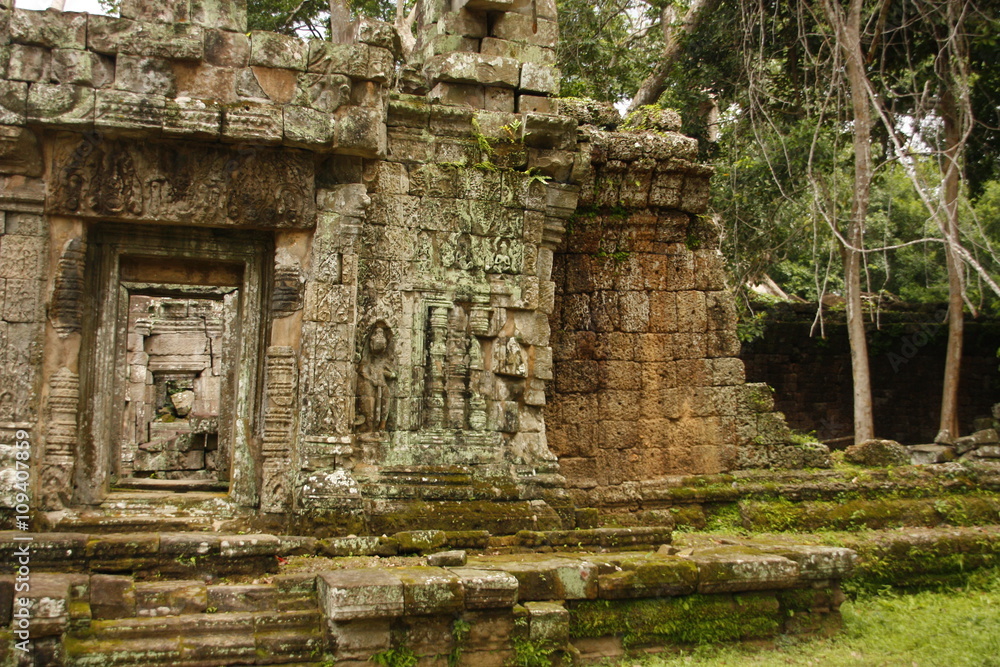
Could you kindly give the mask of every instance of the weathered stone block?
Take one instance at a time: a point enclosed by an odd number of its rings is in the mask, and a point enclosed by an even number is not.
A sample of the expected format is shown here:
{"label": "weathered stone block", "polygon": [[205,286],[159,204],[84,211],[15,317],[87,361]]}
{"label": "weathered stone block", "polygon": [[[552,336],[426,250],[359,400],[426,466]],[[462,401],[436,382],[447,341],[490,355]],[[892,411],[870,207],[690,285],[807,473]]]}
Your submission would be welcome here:
{"label": "weathered stone block", "polygon": [[403,584],[404,610],[405,615],[427,615],[452,614],[464,609],[464,589],[458,576],[445,569],[430,567],[426,568],[399,568],[394,571]]}
{"label": "weathered stone block", "polygon": [[192,138],[202,138],[211,139],[218,138],[221,132],[222,122],[222,110],[219,104],[215,102],[196,99],[181,99],[167,100],[163,115],[163,134],[170,136],[184,136]]}
{"label": "weathered stone block", "polygon": [[480,84],[491,86],[503,86],[514,88],[519,84],[519,64],[515,59],[498,56],[487,56],[471,53],[451,53],[434,57],[427,63],[425,71],[432,81],[444,81],[457,83]]}
{"label": "weathered stone block", "polygon": [[508,609],[516,603],[518,598],[519,583],[517,578],[511,574],[501,571],[464,567],[462,568],[450,568],[451,572],[458,577],[464,590],[466,608],[471,610],[490,609]]}
{"label": "weathered stone block", "polygon": [[162,127],[167,99],[163,96],[139,94],[115,90],[96,90],[94,122],[96,128],[135,130],[157,130]]}
{"label": "weathered stone block", "polygon": [[561,81],[561,73],[559,69],[545,65],[530,63],[524,63],[521,68],[520,89],[525,92],[552,95],[558,95]]}
{"label": "weathered stone block", "polygon": [[569,641],[569,611],[561,604],[557,602],[534,602],[524,602],[528,617],[528,638],[532,641],[547,643],[558,646],[564,646]]}
{"label": "weathered stone block", "polygon": [[29,83],[0,80],[0,124],[9,125],[24,125],[26,121],[28,90]]}
{"label": "weathered stone block", "polygon": [[130,618],[136,616],[136,605],[134,583],[133,578],[129,576],[95,574],[90,577],[90,595],[89,600],[92,614],[94,619],[107,619]]}
{"label": "weathered stone block", "polygon": [[182,614],[197,614],[205,612],[208,605],[207,587],[203,583],[194,581],[170,581],[168,582],[146,582],[136,584],[134,590],[136,610],[136,616],[143,617],[174,616]]}
{"label": "weathered stone block", "polygon": [[713,549],[700,550],[690,557],[698,565],[699,577],[698,592],[703,593],[718,593],[789,588],[795,584],[799,575],[800,569],[797,563],[784,557],[764,554],[751,548],[739,547],[721,547]]}
{"label": "weathered stone block", "polygon": [[369,67],[369,60],[368,47],[363,45],[345,44],[340,44],[324,40],[310,40],[308,47],[307,68],[309,72],[324,74],[341,74],[357,79],[367,78]]}
{"label": "weathered stone block", "polygon": [[217,28],[238,33],[245,33],[247,29],[247,0],[190,0],[190,20],[197,25],[203,26],[207,28]]}
{"label": "weathered stone block", "polygon": [[624,569],[600,575],[600,597],[607,599],[641,598],[686,595],[694,592],[698,585],[698,569],[696,564],[686,559],[670,557],[658,557],[637,559],[615,563]]}
{"label": "weathered stone block", "polygon": [[859,465],[873,467],[880,467],[906,465],[910,464],[910,455],[906,448],[894,441],[888,440],[871,439],[858,444],[852,445],[845,450],[844,457],[846,461]]}
{"label": "weathered stone block", "polygon": [[954,447],[945,445],[931,445],[915,445],[906,447],[910,451],[911,463],[917,465],[943,463],[954,460],[957,456],[956,452]]}
{"label": "weathered stone block", "polygon": [[251,51],[250,56],[250,65],[297,70],[305,70],[310,46],[297,37],[264,31],[251,31],[250,36]]}
{"label": "weathered stone block", "polygon": [[361,619],[376,619],[402,616],[404,612],[404,602],[403,583],[393,571],[378,569],[346,570],[319,573],[317,580],[317,590],[321,608],[326,617],[334,621],[351,621]]}
{"label": "weathered stone block", "polygon": [[434,86],[429,94],[429,99],[434,102],[450,106],[466,106],[476,108],[485,108],[485,91],[482,86],[476,85],[441,82]]}
{"label": "weathered stone block", "polygon": [[[574,147],[576,143],[577,127],[576,121],[570,118],[537,114],[527,114],[524,121],[524,143],[531,147],[545,149],[557,149],[562,150]],[[568,214],[571,215],[576,205],[575,199],[572,208]]]}
{"label": "weathered stone block", "polygon": [[122,54],[118,56],[115,72],[115,89],[137,93],[158,96],[172,97],[176,94],[176,90],[173,67],[169,61],[162,58],[139,57]]}
{"label": "weathered stone block", "polygon": [[416,531],[409,531],[397,533],[393,537],[398,541],[400,553],[416,553],[438,549],[446,544],[447,536],[444,531],[436,530],[420,530]]}
{"label": "weathered stone block", "polygon": [[351,101],[352,88],[350,79],[342,75],[333,75],[310,73],[301,73],[298,78],[295,95],[292,101],[293,104],[309,107],[330,114]]}
{"label": "weathered stone block", "polygon": [[219,613],[242,612],[261,612],[272,611],[276,606],[279,593],[276,587],[268,585],[248,585],[220,585],[207,587],[207,602],[208,608],[213,608]]}
{"label": "weathered stone block", "polygon": [[334,126],[331,117],[328,113],[307,107],[292,105],[288,105],[283,108],[284,120],[284,135],[286,144],[311,148],[332,147],[334,135]]}
{"label": "weathered stone block", "polygon": [[388,650],[391,646],[391,618],[375,618],[344,621],[335,621],[330,623],[328,629],[330,638],[335,645],[338,660],[357,660],[357,665],[368,664],[371,656]]}
{"label": "weathered stone block", "polygon": [[95,91],[87,87],[70,84],[47,84],[37,83],[32,85],[28,93],[27,114],[30,121],[42,122],[50,126],[58,126],[72,128],[84,128],[94,125]]}
{"label": "weathered stone block", "polygon": [[395,60],[392,53],[385,49],[374,47],[368,47],[368,62],[366,78],[374,82],[385,84],[392,78],[395,70]]}
{"label": "weathered stone block", "polygon": [[483,55],[500,56],[516,59],[519,63],[531,63],[552,66],[556,64],[557,60],[555,50],[551,48],[547,48],[529,44],[490,37],[486,37],[482,39],[480,51]]}
{"label": "weathered stone block", "polygon": [[41,176],[43,170],[41,148],[35,133],[23,127],[0,125],[0,173],[9,174],[20,174],[33,177]]}
{"label": "weathered stone block", "polygon": [[598,569],[596,565],[582,561],[568,559],[525,555],[521,561],[491,561],[486,557],[470,559],[470,567],[487,567],[505,572],[514,576],[519,582],[518,601],[538,600],[542,601],[553,600],[594,599],[598,592]]}
{"label": "weathered stone block", "polygon": [[222,67],[245,67],[249,65],[251,49],[249,37],[245,33],[214,29],[205,31],[205,61],[210,64]]}
{"label": "weathered stone block", "polygon": [[33,44],[49,48],[60,48],[83,49],[86,45],[88,14],[54,10],[42,11],[34,11],[22,9],[15,9],[11,12],[9,23],[10,37],[13,42],[23,44]]}
{"label": "weathered stone block", "polygon": [[338,151],[347,154],[370,158],[378,157],[385,154],[387,145],[387,130],[380,111],[365,108],[352,107],[339,111],[336,123],[336,144]]}
{"label": "weathered stone block", "polygon": [[427,559],[428,566],[433,567],[461,567],[465,565],[467,561],[467,556],[465,550],[453,550],[451,551],[444,551],[429,555]]}
{"label": "weathered stone block", "polygon": [[762,552],[781,556],[797,563],[799,567],[799,578],[806,580],[837,580],[849,578],[854,572],[859,560],[857,553],[847,548],[804,545],[794,545],[786,546],[753,544],[754,548]]}
{"label": "weathered stone block", "polygon": [[54,49],[52,53],[51,74],[54,81],[66,84],[75,84],[97,88],[102,88],[111,84],[114,79],[114,67],[111,62],[92,52],[78,49]]}
{"label": "weathered stone block", "polygon": [[254,141],[264,143],[280,143],[283,138],[283,116],[281,108],[273,104],[245,101],[236,106],[223,108],[222,135],[225,140],[234,141]]}
{"label": "weathered stone block", "polygon": [[220,542],[220,555],[224,558],[232,558],[266,556],[275,555],[280,547],[281,540],[273,535],[260,534],[256,535],[228,536],[222,538]]}
{"label": "weathered stone block", "polygon": [[535,20],[530,16],[513,13],[506,13],[498,16],[493,23],[491,36],[500,39],[531,44],[544,47],[554,48],[558,42],[559,32],[557,21],[539,18]]}
{"label": "weathered stone block", "polygon": [[48,81],[50,74],[50,52],[43,47],[15,44],[10,47],[7,74],[7,79],[32,82],[39,81]]}
{"label": "weathered stone block", "polygon": [[201,27],[185,23],[147,23],[94,15],[89,17],[87,33],[87,48],[99,53],[108,54],[122,53],[137,56],[158,57],[179,60],[202,60],[204,56],[204,32]]}

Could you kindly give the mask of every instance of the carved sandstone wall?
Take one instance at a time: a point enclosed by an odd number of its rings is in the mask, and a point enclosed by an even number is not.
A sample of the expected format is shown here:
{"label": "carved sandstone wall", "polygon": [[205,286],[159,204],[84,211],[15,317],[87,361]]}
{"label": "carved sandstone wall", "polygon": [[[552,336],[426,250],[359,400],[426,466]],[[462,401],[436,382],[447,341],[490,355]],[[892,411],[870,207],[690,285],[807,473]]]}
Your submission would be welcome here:
{"label": "carved sandstone wall", "polygon": [[[770,447],[783,448],[784,425],[745,389],[712,226],[702,221],[709,177],[669,113],[651,114],[626,128],[607,107],[551,97],[560,83],[554,55],[558,29],[552,0],[421,0],[414,57],[400,63],[399,39],[390,26],[371,21],[336,27],[339,43],[245,31],[245,6],[238,0],[124,1],[121,18],[14,9],[0,0],[0,172],[3,392],[0,412],[5,444],[22,428],[31,437],[38,506],[63,523],[123,511],[114,503],[119,485],[155,492],[225,488],[210,500],[220,512],[290,528],[376,533],[424,526],[502,530],[574,526],[573,505],[609,505],[664,476],[771,462]],[[212,376],[219,385],[216,465],[199,471],[203,486],[175,472],[138,478],[130,465],[138,405],[151,392],[133,371],[149,361],[128,339],[130,299],[214,300],[223,316],[213,335],[227,343]],[[175,380],[190,372],[183,359],[159,372]],[[12,463],[15,449],[4,444],[2,464]]]}

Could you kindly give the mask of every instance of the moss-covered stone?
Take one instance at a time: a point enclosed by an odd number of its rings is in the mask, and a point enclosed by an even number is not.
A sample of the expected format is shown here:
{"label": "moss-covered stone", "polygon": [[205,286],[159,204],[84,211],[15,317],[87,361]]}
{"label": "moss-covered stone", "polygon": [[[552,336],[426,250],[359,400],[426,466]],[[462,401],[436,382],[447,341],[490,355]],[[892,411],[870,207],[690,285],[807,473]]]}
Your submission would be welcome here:
{"label": "moss-covered stone", "polygon": [[725,595],[696,595],[679,598],[610,601],[606,600],[578,602],[570,605],[570,635],[575,638],[619,636],[626,647],[650,644],[699,644],[764,638],[777,634],[782,629],[782,616],[777,598],[771,594]]}

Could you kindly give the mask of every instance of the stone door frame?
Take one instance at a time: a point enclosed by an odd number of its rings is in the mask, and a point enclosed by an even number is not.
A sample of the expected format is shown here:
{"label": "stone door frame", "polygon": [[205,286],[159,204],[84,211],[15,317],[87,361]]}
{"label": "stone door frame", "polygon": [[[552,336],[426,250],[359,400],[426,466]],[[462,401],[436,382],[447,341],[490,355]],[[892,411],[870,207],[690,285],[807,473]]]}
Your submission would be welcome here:
{"label": "stone door frame", "polygon": [[124,284],[121,272],[122,257],[133,257],[152,262],[159,260],[186,260],[208,265],[219,263],[240,265],[242,272],[234,336],[239,342],[230,371],[233,375],[230,396],[223,398],[223,410],[229,409],[231,416],[219,415],[224,424],[231,453],[229,496],[234,505],[256,507],[259,497],[259,434],[262,429],[261,389],[263,376],[266,327],[267,267],[273,263],[273,234],[209,229],[103,224],[92,227],[88,236],[86,304],[81,353],[81,411],[79,421],[79,448],[75,472],[73,504],[99,504],[107,499],[119,455],[117,440],[120,436],[120,405],[124,404],[125,366],[119,362],[125,358],[127,305],[130,287]]}

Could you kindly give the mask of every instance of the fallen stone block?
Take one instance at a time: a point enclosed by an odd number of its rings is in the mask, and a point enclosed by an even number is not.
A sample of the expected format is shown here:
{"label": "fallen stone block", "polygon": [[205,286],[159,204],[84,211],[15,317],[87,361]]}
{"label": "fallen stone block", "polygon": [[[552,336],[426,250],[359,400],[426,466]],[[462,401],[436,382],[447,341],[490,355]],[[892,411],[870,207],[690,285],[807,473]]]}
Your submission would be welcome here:
{"label": "fallen stone block", "polygon": [[465,550],[454,550],[435,553],[428,556],[427,559],[428,566],[435,567],[461,567],[465,565],[467,561],[467,556]]}
{"label": "fallen stone block", "polygon": [[943,463],[956,459],[956,448],[950,446],[929,444],[927,445],[914,445],[906,447],[910,454],[911,463],[917,465]]}
{"label": "fallen stone block", "polygon": [[481,557],[470,559],[469,567],[496,569],[512,575],[519,581],[518,601],[531,601],[591,599],[598,597],[598,569],[595,564],[573,559],[530,554],[524,554],[513,560],[488,557]]}

